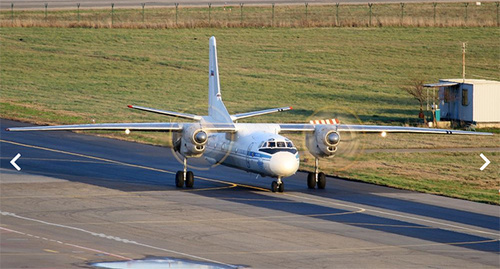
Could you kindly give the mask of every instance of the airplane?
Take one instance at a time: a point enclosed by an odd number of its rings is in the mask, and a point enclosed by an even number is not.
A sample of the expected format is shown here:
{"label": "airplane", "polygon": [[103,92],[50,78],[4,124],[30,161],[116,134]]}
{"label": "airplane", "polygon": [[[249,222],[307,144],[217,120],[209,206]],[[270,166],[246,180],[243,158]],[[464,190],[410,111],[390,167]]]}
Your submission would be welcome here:
{"label": "airplane", "polygon": [[411,127],[339,124],[329,120],[313,121],[304,124],[296,123],[238,123],[238,121],[246,118],[290,110],[293,107],[283,107],[230,115],[223,102],[220,87],[216,43],[216,39],[212,36],[209,40],[208,105],[208,115],[203,116],[157,109],[133,105],[128,108],[175,117],[192,120],[193,122],[118,123],[88,124],[49,126],[7,128],[7,131],[46,131],[79,130],[118,130],[128,132],[137,131],[172,132],[173,149],[183,157],[183,170],[176,171],[175,184],[177,188],[194,188],[194,173],[187,170],[187,158],[204,157],[210,164],[220,164],[267,177],[275,178],[271,185],[271,192],[284,192],[284,186],[283,179],[296,173],[299,167],[299,152],[291,140],[281,134],[300,132],[306,132],[306,147],[315,158],[315,164],[314,171],[307,174],[307,186],[311,189],[317,188],[323,190],[326,186],[326,178],[324,173],[319,171],[319,158],[328,158],[334,156],[340,143],[342,132],[380,133],[384,135],[388,133],[409,133],[463,135],[493,135],[490,133]]}

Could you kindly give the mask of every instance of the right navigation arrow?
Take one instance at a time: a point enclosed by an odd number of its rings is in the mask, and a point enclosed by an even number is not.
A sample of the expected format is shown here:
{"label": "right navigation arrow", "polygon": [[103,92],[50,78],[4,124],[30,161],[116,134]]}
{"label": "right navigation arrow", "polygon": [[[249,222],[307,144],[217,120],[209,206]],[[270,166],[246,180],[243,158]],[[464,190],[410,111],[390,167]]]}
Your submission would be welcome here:
{"label": "right navigation arrow", "polygon": [[485,162],[481,168],[479,169],[482,171],[490,164],[490,160],[488,160],[481,152],[480,156]]}

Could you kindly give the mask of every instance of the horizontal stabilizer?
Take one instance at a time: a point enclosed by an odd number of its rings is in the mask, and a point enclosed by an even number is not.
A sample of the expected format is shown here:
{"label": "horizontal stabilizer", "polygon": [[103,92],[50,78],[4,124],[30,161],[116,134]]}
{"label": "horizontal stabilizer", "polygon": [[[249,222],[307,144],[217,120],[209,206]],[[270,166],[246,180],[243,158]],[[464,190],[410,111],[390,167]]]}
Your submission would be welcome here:
{"label": "horizontal stabilizer", "polygon": [[234,121],[250,117],[258,116],[276,112],[281,112],[285,111],[290,110],[293,108],[291,107],[282,107],[280,108],[276,108],[263,110],[250,112],[231,115],[231,119]]}
{"label": "horizontal stabilizer", "polygon": [[131,108],[149,112],[165,115],[175,117],[184,118],[186,119],[197,120],[197,121],[201,120],[201,116],[185,113],[175,112],[171,111],[167,111],[158,109],[144,107],[138,106],[130,105],[127,107]]}

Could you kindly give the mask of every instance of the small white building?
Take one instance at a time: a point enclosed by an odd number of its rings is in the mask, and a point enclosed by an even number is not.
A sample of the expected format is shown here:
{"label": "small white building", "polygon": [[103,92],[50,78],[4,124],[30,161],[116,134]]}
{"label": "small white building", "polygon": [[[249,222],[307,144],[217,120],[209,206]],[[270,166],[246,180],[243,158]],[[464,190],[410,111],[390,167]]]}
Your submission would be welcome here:
{"label": "small white building", "polygon": [[482,127],[493,126],[498,126],[500,123],[500,82],[496,81],[477,79],[462,79],[441,79],[439,83],[424,85],[428,87],[440,87],[438,92],[440,115],[441,120],[450,121],[456,121],[470,123],[476,123]]}

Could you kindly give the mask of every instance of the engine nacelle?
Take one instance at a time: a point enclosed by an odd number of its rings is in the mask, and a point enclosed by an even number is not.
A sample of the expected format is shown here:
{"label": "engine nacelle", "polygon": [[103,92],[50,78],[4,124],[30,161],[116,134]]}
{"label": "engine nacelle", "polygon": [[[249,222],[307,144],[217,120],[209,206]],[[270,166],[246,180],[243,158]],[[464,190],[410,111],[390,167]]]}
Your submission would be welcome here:
{"label": "engine nacelle", "polygon": [[198,125],[194,124],[185,127],[182,133],[173,133],[172,138],[173,146],[174,150],[178,152],[185,157],[201,157],[205,150],[208,139],[208,135],[206,131],[202,130]]}
{"label": "engine nacelle", "polygon": [[316,125],[314,133],[306,133],[306,145],[310,153],[314,156],[318,158],[324,158],[333,157],[337,151],[337,147],[340,142],[340,136],[335,127],[322,125]]}

